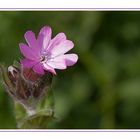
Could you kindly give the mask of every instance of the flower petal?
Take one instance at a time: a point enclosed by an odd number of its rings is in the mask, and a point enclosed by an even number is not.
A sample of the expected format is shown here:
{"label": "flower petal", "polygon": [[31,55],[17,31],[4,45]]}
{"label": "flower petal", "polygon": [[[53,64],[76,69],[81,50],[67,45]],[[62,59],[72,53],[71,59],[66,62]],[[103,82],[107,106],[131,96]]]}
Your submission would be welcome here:
{"label": "flower petal", "polygon": [[34,72],[35,72],[42,75],[44,74],[43,66],[39,63],[37,64],[33,67]]}
{"label": "flower petal", "polygon": [[37,45],[40,51],[40,53],[43,48],[43,43],[44,35],[40,34],[39,36],[38,34],[37,43],[39,45]]}
{"label": "flower petal", "polygon": [[24,57],[28,58],[26,59],[34,60],[38,60],[39,59],[39,55],[38,51],[31,50],[33,49],[29,47],[25,44],[21,43],[19,45],[21,53],[25,56]]}
{"label": "flower petal", "polygon": [[73,48],[74,46],[73,42],[69,40],[65,40],[63,41],[57,45],[52,46],[50,50],[51,53],[53,57],[58,56],[56,55],[64,54]]}
{"label": "flower petal", "polygon": [[65,54],[64,57],[65,57],[65,61],[67,66],[71,66],[75,64],[76,63],[78,59],[78,55],[74,54]]}
{"label": "flower petal", "polygon": [[45,70],[50,72],[55,75],[56,75],[56,73],[54,69],[54,68],[51,67],[45,63],[43,63],[43,66]]}
{"label": "flower petal", "polygon": [[30,68],[34,66],[34,64],[35,66],[37,62],[32,60],[26,59],[26,58],[20,61],[23,66],[23,67],[28,68]]}
{"label": "flower petal", "polygon": [[67,68],[66,65],[64,57],[64,55],[60,55],[62,56],[58,56],[54,58],[47,61],[47,64],[51,67],[55,69],[66,69]]}
{"label": "flower petal", "polygon": [[36,43],[37,45],[36,40],[35,34],[31,31],[27,31],[24,35],[25,38],[30,48],[31,47],[36,47]]}
{"label": "flower petal", "polygon": [[49,44],[51,39],[52,31],[50,27],[48,26],[44,26],[40,31],[38,37],[38,39],[37,39],[39,43],[39,46],[45,49],[47,48]]}
{"label": "flower petal", "polygon": [[49,48],[50,48],[57,45],[63,41],[66,40],[66,35],[63,33],[58,33],[50,42]]}

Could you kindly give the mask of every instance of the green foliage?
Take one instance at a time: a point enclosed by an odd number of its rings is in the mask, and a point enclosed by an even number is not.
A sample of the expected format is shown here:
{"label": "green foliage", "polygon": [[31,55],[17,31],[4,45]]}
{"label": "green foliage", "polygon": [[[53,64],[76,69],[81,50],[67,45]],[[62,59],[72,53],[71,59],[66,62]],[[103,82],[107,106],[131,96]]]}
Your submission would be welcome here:
{"label": "green foliage", "polygon": [[[21,55],[19,51],[18,44],[24,40],[23,35],[26,31],[30,29],[37,33],[43,25],[49,25],[53,28],[53,37],[59,32],[65,32],[68,38],[69,39],[74,41],[75,47],[71,52],[77,53],[79,56],[79,60],[76,65],[64,71],[57,71],[57,75],[54,79],[53,83],[53,87],[55,102],[55,119],[54,123],[49,125],[49,128],[140,128],[140,72],[140,12],[73,12],[59,12],[57,11],[53,12],[49,11],[43,12],[14,12],[0,12],[0,62],[10,66],[14,60],[21,60]],[[16,128],[13,110],[13,105],[10,98],[4,90],[1,83],[0,86],[0,128]]]}

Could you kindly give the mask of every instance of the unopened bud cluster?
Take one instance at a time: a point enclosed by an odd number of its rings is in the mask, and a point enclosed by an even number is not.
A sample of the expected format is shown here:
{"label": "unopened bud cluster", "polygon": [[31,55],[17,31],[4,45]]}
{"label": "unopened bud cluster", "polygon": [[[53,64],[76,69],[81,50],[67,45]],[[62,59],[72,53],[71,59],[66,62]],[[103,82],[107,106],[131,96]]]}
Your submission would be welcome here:
{"label": "unopened bud cluster", "polygon": [[5,87],[6,87],[6,89],[12,98],[17,102],[24,106],[27,111],[35,110],[39,102],[47,92],[48,91],[50,90],[52,81],[52,74],[48,72],[44,75],[40,75],[36,73],[31,69],[23,68],[22,65],[19,64],[17,68],[17,66],[9,66],[7,70],[5,67],[1,66],[1,70]]}

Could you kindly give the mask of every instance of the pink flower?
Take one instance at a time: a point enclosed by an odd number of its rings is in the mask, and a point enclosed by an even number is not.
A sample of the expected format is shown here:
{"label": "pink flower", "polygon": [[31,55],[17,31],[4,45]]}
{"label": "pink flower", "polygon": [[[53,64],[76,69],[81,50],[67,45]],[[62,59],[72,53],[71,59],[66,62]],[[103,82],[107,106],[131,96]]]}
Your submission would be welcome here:
{"label": "pink flower", "polygon": [[54,74],[56,74],[55,69],[59,69],[62,70],[67,68],[67,66],[71,66],[75,64],[77,62],[78,58],[79,57],[75,54],[64,54],[66,53],[74,47],[74,45],[72,41],[68,40],[67,39],[64,33],[59,33],[52,39],[51,40],[52,32],[52,31],[50,27],[46,26],[41,29],[37,38],[36,40],[35,34],[31,31],[27,31],[24,36],[28,44],[28,45],[21,43],[19,44],[21,53],[22,53],[25,58],[22,61],[21,59],[21,64],[26,68],[32,68],[34,72],[38,73],[39,74],[45,74],[45,71],[48,71]]}

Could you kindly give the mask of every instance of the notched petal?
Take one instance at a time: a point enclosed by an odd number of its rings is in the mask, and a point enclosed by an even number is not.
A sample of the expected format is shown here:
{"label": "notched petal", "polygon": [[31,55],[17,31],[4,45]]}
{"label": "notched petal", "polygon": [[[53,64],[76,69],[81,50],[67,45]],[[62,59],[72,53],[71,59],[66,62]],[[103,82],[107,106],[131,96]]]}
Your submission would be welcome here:
{"label": "notched petal", "polygon": [[58,55],[64,54],[70,50],[74,47],[74,43],[72,41],[68,40],[65,40],[63,41],[57,45],[52,46],[49,50],[54,57]]}
{"label": "notched petal", "polygon": [[25,44],[24,43],[20,43],[19,45],[21,53],[22,53],[24,57],[30,60],[38,60],[39,58],[39,52],[38,51],[31,48]]}
{"label": "notched petal", "polygon": [[25,38],[29,46],[33,48],[34,47],[36,47],[36,41],[37,43],[35,35],[32,31],[27,31],[24,35]]}
{"label": "notched petal", "polygon": [[41,29],[39,33],[37,41],[38,39],[38,42],[41,42],[39,43],[42,47],[42,49],[47,49],[48,46],[51,40],[52,31],[50,27],[49,26],[45,26],[42,28]]}
{"label": "notched petal", "polygon": [[66,54],[64,55],[65,61],[67,66],[71,66],[75,64],[78,60],[78,55],[76,54]]}

